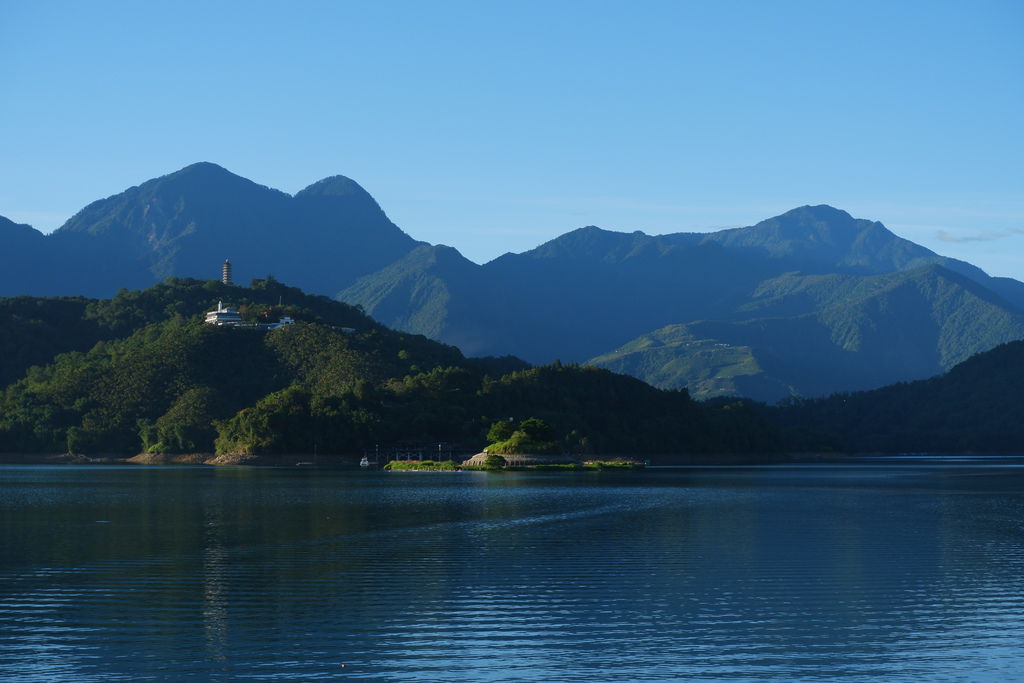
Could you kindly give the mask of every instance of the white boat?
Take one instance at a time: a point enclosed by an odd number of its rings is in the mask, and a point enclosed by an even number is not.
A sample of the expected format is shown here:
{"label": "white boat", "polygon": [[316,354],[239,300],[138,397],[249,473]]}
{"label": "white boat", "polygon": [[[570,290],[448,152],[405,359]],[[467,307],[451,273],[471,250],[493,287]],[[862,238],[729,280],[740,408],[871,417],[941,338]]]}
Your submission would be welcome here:
{"label": "white boat", "polygon": [[364,455],[360,461],[359,465],[364,468],[369,467],[370,463],[367,457],[367,456]]}

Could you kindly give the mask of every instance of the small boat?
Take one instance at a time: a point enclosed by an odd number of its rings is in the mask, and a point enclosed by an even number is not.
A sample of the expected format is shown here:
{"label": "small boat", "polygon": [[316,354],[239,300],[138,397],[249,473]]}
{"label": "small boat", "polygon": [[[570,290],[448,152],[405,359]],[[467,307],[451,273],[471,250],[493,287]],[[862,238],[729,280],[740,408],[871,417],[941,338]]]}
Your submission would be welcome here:
{"label": "small boat", "polygon": [[370,467],[370,463],[367,457],[367,456],[364,455],[360,461],[359,466],[365,468]]}

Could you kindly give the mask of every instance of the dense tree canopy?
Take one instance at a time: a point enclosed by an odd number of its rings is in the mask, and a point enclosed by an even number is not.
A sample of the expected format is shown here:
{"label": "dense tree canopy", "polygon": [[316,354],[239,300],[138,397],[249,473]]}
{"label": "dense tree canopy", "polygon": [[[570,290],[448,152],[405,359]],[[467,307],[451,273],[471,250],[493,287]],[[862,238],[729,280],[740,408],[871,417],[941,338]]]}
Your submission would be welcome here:
{"label": "dense tree canopy", "polygon": [[782,407],[765,409],[765,414],[785,431],[791,448],[802,450],[830,450],[848,452],[935,452],[996,451],[1019,452],[1024,441],[1024,403],[1021,399],[1021,388],[1024,384],[1024,340],[1003,345],[967,360],[943,375],[926,380],[892,385],[873,391],[838,395],[816,400],[795,400]]}
{"label": "dense tree canopy", "polygon": [[[515,358],[465,359],[456,348],[382,327],[351,306],[312,296],[268,279],[247,288],[189,280],[172,280],[143,291],[122,291],[112,300],[0,300],[0,312],[7,311],[6,339],[16,349],[47,329],[75,329],[74,337],[5,360],[4,370],[12,380],[0,396],[0,451],[105,453],[109,452],[352,453],[379,445],[448,443],[464,452],[485,446],[493,424],[513,418],[525,440],[560,451],[580,453],[631,453],[770,450],[780,444],[761,415],[734,405],[706,406],[693,402],[685,391],[659,391],[635,379],[594,368],[555,364],[531,369]],[[257,320],[288,313],[300,322],[268,332],[203,324],[202,314],[222,301],[238,307],[245,317]]]}

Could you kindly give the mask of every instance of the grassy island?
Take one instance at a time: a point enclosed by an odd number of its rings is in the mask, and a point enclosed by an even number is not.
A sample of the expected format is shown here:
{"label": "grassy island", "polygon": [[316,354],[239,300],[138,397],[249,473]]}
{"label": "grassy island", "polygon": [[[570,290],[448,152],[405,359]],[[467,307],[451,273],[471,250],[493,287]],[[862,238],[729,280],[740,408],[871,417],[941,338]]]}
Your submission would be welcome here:
{"label": "grassy island", "polygon": [[455,471],[461,469],[459,464],[451,460],[445,461],[439,461],[425,460],[421,461],[409,460],[393,460],[385,464],[383,469],[389,471]]}

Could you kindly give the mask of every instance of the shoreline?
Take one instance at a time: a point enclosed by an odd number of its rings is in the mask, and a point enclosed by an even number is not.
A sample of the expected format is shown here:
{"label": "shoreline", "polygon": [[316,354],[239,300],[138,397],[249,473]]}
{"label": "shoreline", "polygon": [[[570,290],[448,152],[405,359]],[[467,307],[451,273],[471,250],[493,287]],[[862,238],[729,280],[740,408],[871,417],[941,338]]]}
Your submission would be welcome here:
{"label": "shoreline", "polygon": [[[212,453],[172,454],[127,454],[105,453],[89,455],[60,453],[0,453],[0,465],[73,465],[212,466],[306,467],[311,468],[359,468],[360,454],[334,454],[313,456],[309,454],[259,455],[216,455]],[[871,459],[894,462],[964,459],[982,459],[1024,457],[1024,452],[969,452],[943,453],[781,453],[741,454],[728,453],[631,455],[617,454],[590,457],[589,459],[606,461],[625,460],[644,462],[646,468],[701,466],[723,466],[849,463]],[[382,465],[376,465],[372,469],[380,469]]]}
{"label": "shoreline", "polygon": [[361,455],[329,455],[295,454],[273,455],[246,455],[238,454],[216,455],[212,453],[170,454],[157,453],[127,454],[105,453],[91,455],[58,453],[0,453],[0,465],[13,464],[40,465],[132,465],[151,466],[155,465],[230,466],[272,466],[357,467]]}

